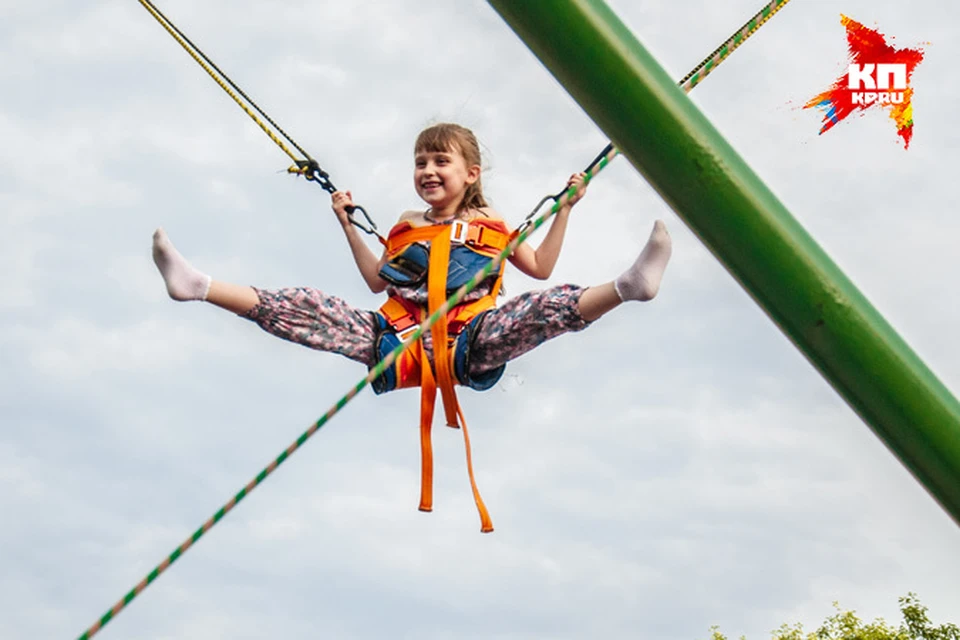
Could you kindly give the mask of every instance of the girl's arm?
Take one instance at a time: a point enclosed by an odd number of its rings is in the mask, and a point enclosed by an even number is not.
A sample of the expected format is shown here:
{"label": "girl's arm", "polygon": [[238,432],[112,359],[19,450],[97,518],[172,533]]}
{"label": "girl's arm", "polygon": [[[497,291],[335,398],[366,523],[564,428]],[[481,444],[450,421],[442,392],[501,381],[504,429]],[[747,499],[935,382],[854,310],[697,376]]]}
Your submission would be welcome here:
{"label": "girl's arm", "polygon": [[378,275],[386,259],[386,252],[379,259],[366,244],[360,234],[356,226],[350,222],[346,208],[353,205],[352,197],[349,191],[345,192],[338,191],[332,194],[333,209],[342,227],[356,264],[366,284],[373,293],[382,293],[389,284]]}
{"label": "girl's arm", "polygon": [[569,216],[573,205],[577,203],[583,196],[585,192],[584,178],[585,174],[579,173],[571,176],[567,184],[568,188],[576,184],[577,192],[557,212],[544,240],[535,250],[525,243],[520,245],[514,252],[509,259],[514,266],[527,275],[536,279],[543,280],[549,278],[552,273],[560,254]]}

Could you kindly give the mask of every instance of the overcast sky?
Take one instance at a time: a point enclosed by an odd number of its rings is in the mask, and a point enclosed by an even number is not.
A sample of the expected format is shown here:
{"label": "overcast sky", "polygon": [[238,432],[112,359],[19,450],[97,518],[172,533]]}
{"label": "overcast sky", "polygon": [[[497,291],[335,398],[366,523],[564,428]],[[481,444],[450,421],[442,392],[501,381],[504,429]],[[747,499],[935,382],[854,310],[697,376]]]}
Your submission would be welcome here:
{"label": "overcast sky", "polygon": [[[546,285],[608,282],[632,262],[657,218],[667,221],[675,254],[655,302],[622,306],[583,333],[562,337],[511,364],[502,382],[488,393],[461,392],[473,439],[476,476],[497,530],[482,536],[469,489],[459,431],[436,427],[435,510],[419,513],[418,393],[412,390],[378,397],[366,390],[100,633],[101,638],[623,638],[702,639],[716,623],[727,634],[762,639],[783,622],[818,625],[836,601],[868,618],[897,619],[897,597],[914,590],[938,621],[960,621],[960,531],[623,157],[597,179],[575,211],[557,270],[545,284],[508,270],[507,295]],[[362,365],[275,339],[250,323],[207,305],[170,301],[150,257],[150,234],[163,225],[185,256],[218,279],[267,287],[313,285],[366,309],[382,303],[363,284],[321,189],[283,173],[290,162],[135,1],[21,3],[0,3],[0,530],[0,638],[74,638],[81,633],[365,375]],[[694,102],[949,388],[960,389],[958,202],[956,183],[960,5],[924,0],[795,0],[690,95]],[[455,120],[475,130],[485,151],[484,189],[495,207],[514,225],[601,150],[608,140],[485,2],[164,1],[158,5],[388,229],[400,211],[421,206],[412,187],[412,144],[420,128],[437,121]],[[821,114],[798,107],[831,84],[847,67],[842,13],[927,52],[914,77],[914,139],[906,152],[885,112],[870,110],[818,137]],[[669,73],[679,79],[761,7],[758,0],[668,2],[661,0],[615,0],[610,4]]]}

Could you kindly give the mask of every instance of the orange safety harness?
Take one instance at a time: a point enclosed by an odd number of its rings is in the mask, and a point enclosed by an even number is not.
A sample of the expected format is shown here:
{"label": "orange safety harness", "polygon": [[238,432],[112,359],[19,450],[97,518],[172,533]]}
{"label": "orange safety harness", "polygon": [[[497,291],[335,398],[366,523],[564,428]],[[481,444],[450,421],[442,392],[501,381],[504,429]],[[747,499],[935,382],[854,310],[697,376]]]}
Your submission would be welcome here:
{"label": "orange safety harness", "polygon": [[[457,337],[477,315],[494,307],[501,285],[505,264],[505,260],[500,264],[490,293],[475,301],[457,306],[439,319],[431,328],[434,361],[431,367],[425,352],[423,338],[401,354],[396,363],[396,388],[421,387],[420,435],[421,439],[421,494],[419,510],[432,511],[433,459],[431,433],[437,390],[441,393],[447,425],[454,428],[462,428],[468,472],[474,499],[480,514],[483,533],[493,531],[492,522],[478,490],[473,471],[468,430],[454,387],[455,383],[465,384],[466,380],[457,380],[454,372],[452,346]],[[468,221],[455,220],[450,224],[415,227],[404,221],[391,230],[386,243],[388,261],[397,257],[415,242],[430,242],[427,278],[428,303],[426,309],[394,294],[378,311],[399,336],[407,335],[444,304],[448,294],[447,287],[451,245],[458,244],[491,259],[498,257],[512,238],[503,221],[479,218]]]}

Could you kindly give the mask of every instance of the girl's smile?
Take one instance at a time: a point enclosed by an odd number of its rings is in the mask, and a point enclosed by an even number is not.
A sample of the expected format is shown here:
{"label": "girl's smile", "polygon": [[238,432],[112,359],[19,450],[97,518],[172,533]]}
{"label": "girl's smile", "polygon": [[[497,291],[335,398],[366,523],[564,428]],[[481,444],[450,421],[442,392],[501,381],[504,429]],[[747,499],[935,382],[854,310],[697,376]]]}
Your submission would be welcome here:
{"label": "girl's smile", "polygon": [[467,187],[479,178],[480,166],[468,166],[466,160],[458,151],[421,151],[415,155],[415,167],[414,180],[417,193],[440,216],[454,215],[462,202]]}

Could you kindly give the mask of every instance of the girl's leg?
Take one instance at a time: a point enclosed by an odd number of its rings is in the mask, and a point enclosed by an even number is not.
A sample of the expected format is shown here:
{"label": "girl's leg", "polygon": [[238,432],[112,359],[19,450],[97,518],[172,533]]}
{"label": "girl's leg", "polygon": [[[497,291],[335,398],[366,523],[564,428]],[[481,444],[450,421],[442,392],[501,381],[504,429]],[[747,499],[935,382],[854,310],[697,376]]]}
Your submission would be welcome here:
{"label": "girl's leg", "polygon": [[164,279],[170,297],[177,301],[203,300],[242,316],[259,303],[259,297],[252,287],[238,285],[217,281],[193,267],[175,248],[163,229],[156,229],[153,238],[153,258]]}
{"label": "girl's leg", "polygon": [[312,288],[292,288],[269,291],[214,280],[196,269],[176,250],[161,228],[154,233],[153,253],[155,261],[165,281],[169,295],[176,300],[203,300],[253,321],[273,335],[311,348],[340,354],[369,366],[372,362],[376,332],[372,312],[355,309],[340,299]]}
{"label": "girl's leg", "polygon": [[615,281],[586,289],[573,285],[564,285],[541,291],[524,293],[489,312],[482,322],[471,352],[471,370],[478,374],[491,370],[533,349],[547,340],[565,333],[584,329],[592,322],[627,300],[651,300],[658,292],[661,280],[672,251],[670,237],[662,221],[657,221],[646,245],[634,264]]}
{"label": "girl's leg", "polygon": [[591,287],[583,291],[578,300],[578,307],[580,314],[585,321],[592,322],[601,317],[614,308],[620,305],[623,301],[619,296],[613,282],[609,282],[602,285]]}
{"label": "girl's leg", "polygon": [[213,280],[210,285],[208,293],[205,300],[210,303],[239,315],[246,315],[259,304],[260,300],[259,296],[253,287],[234,284]]}
{"label": "girl's leg", "polygon": [[275,336],[313,349],[339,354],[370,367],[377,362],[374,351],[377,331],[373,312],[356,309],[341,299],[313,288],[300,287],[266,291],[254,288],[260,302],[241,316],[258,324],[261,328]]}
{"label": "girl's leg", "polygon": [[648,301],[654,298],[658,292],[662,277],[672,252],[672,242],[663,221],[657,220],[646,245],[633,265],[614,281],[587,289],[579,300],[580,313],[586,321],[591,322],[599,318],[623,302],[629,300]]}
{"label": "girl's leg", "polygon": [[548,340],[568,332],[580,331],[590,324],[580,313],[578,302],[585,290],[581,286],[566,284],[543,290],[523,293],[507,301],[501,306],[491,310],[482,318],[470,349],[469,373],[479,375],[492,370],[524,354]]}

